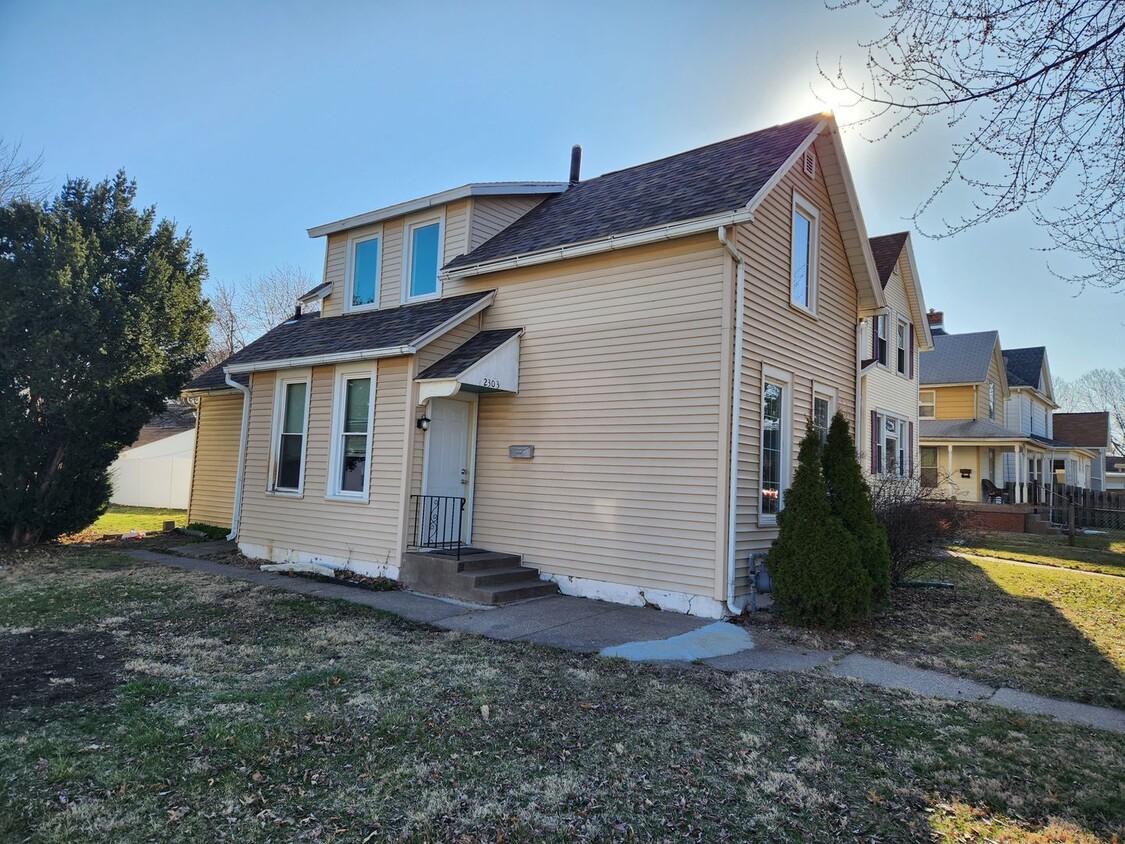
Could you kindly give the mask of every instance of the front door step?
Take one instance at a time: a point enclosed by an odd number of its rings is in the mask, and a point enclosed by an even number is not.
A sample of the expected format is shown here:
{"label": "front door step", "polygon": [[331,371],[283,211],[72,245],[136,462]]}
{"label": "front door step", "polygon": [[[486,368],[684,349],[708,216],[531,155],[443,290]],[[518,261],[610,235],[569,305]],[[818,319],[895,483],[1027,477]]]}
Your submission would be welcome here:
{"label": "front door step", "polygon": [[469,548],[462,551],[460,560],[448,552],[412,552],[404,554],[400,571],[400,579],[407,588],[425,594],[453,598],[489,605],[501,605],[553,594],[558,591],[556,583],[540,580],[538,569],[522,565],[518,555]]}

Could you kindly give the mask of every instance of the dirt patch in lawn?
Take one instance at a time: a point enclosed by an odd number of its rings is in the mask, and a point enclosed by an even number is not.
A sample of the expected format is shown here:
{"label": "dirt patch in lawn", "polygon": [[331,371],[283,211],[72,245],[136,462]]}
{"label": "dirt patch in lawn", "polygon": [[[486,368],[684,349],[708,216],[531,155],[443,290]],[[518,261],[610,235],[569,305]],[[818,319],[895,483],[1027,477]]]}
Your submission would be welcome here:
{"label": "dirt patch in lawn", "polygon": [[71,701],[96,701],[104,698],[119,683],[119,672],[124,660],[124,652],[113,636],[107,633],[78,633],[47,631],[0,634],[0,714],[29,707],[48,707]]}

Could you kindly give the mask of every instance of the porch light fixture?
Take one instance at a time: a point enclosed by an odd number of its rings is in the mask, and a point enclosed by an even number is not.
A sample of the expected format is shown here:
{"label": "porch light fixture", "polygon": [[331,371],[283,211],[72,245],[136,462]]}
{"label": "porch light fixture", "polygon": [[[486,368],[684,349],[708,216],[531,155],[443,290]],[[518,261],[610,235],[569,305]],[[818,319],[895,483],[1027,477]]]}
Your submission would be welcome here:
{"label": "porch light fixture", "polygon": [[972,474],[972,468],[961,468],[960,473],[962,478],[970,478]]}
{"label": "porch light fixture", "polygon": [[426,415],[421,415],[416,421],[416,427],[420,430],[427,431],[429,427],[432,420]]}

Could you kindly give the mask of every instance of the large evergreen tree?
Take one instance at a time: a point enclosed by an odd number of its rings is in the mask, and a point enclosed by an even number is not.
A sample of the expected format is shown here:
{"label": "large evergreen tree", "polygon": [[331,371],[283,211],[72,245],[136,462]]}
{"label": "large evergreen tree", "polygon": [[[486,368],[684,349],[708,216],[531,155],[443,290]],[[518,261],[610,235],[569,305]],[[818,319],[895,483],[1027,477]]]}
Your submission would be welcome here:
{"label": "large evergreen tree", "polygon": [[890,583],[890,552],[884,528],[877,520],[869,489],[857,459],[855,446],[848,423],[842,414],[836,413],[832,420],[822,453],[822,462],[832,512],[856,540],[861,563],[867,572],[872,585],[872,597],[876,605],[883,605],[889,597]]}
{"label": "large evergreen tree", "polygon": [[135,209],[136,184],[121,173],[96,185],[81,179],[70,180],[49,204],[17,199],[0,207],[0,541],[23,546],[86,526],[106,507],[109,495],[108,467],[122,447],[132,444],[143,424],[182,388],[206,348],[210,309],[200,292],[207,269],[202,255],[191,250],[190,234],[178,235],[172,222],[156,219],[155,209]]}
{"label": "large evergreen tree", "polygon": [[819,436],[810,426],[800,445],[799,459],[792,486],[786,492],[785,505],[778,515],[779,535],[771,547],[767,560],[772,583],[772,595],[783,617],[791,623],[832,628],[843,627],[862,619],[869,613],[871,604],[871,581],[859,560],[857,542],[831,510],[821,465]]}

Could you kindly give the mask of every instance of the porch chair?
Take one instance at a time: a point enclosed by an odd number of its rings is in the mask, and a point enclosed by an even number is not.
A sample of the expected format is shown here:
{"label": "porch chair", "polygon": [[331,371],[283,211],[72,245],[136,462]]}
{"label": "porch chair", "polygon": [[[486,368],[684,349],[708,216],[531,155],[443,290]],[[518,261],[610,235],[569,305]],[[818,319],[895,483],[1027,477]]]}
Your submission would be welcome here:
{"label": "porch chair", "polygon": [[1008,491],[997,487],[987,478],[981,481],[982,490],[988,503],[997,504],[1005,504],[1010,503]]}

